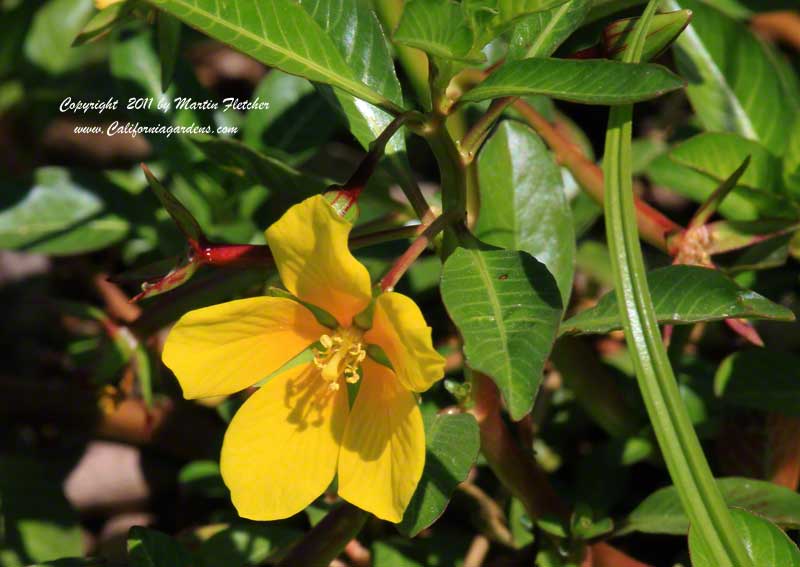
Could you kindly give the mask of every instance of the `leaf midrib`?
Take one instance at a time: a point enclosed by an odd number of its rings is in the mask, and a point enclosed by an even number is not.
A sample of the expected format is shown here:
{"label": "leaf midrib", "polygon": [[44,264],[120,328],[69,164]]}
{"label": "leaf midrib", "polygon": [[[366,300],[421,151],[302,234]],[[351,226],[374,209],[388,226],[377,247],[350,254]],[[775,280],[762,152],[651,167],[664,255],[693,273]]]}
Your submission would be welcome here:
{"label": "leaf midrib", "polygon": [[[503,356],[505,361],[506,373],[505,379],[508,381],[511,367],[511,361],[510,354],[507,347],[507,336],[505,324],[502,318],[502,312],[501,307],[497,298],[497,292],[491,277],[489,275],[487,266],[482,256],[474,250],[468,250],[478,265],[478,271],[488,291],[493,293],[488,293],[491,309],[497,323],[498,333],[501,339]],[[512,402],[513,394],[513,388],[507,387],[508,405],[513,408],[515,404]]]}

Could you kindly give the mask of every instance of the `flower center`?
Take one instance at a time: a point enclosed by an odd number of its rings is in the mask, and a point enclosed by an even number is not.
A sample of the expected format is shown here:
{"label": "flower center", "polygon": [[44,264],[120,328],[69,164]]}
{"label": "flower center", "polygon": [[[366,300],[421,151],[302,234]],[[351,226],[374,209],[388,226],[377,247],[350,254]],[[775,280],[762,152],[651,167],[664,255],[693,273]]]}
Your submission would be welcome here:
{"label": "flower center", "polygon": [[329,382],[329,388],[334,391],[339,389],[339,378],[343,376],[348,383],[356,383],[359,379],[358,369],[366,356],[366,351],[362,342],[363,332],[355,328],[339,328],[334,331],[332,336],[325,334],[320,337],[319,342],[322,348],[313,348],[315,366],[321,370],[322,377]]}

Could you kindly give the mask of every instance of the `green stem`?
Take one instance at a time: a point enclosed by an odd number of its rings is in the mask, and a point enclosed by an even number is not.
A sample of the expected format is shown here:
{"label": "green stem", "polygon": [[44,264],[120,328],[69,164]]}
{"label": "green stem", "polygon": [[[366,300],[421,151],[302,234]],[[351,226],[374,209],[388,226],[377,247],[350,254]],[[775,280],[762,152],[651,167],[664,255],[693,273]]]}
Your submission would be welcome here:
{"label": "green stem", "polygon": [[[751,567],[752,563],[736,531],[729,512],[712,474],[679,392],[659,330],[646,278],[646,271],[639,241],[633,196],[631,152],[632,124],[632,105],[611,108],[605,146],[605,205],[607,237],[611,253],[616,292],[627,342],[633,356],[638,383],[668,469],[693,529],[699,532],[719,567]],[[632,47],[625,57],[626,62],[638,62],[642,52],[645,36],[658,2],[651,0],[633,34]]]}
{"label": "green stem", "polygon": [[342,551],[348,542],[358,534],[368,519],[368,513],[348,503],[344,502],[329,513],[298,542],[277,565],[277,567],[327,567]]}
{"label": "green stem", "polygon": [[468,174],[467,166],[462,162],[458,148],[441,121],[425,136],[439,166],[443,210],[451,220],[451,227],[445,231],[442,252],[443,260],[447,257],[464,238],[466,231],[465,221],[467,208]]}

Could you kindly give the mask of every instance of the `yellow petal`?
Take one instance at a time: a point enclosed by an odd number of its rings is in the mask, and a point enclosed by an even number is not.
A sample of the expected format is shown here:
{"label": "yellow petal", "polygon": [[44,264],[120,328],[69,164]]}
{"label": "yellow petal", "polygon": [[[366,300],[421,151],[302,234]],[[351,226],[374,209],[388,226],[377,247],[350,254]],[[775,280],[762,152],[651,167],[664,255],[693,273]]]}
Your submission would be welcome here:
{"label": "yellow petal", "polygon": [[400,521],[421,477],[425,459],[425,438],[423,422],[413,394],[404,388],[390,369],[368,359],[363,362],[363,376],[355,403],[350,414],[339,459],[338,476],[338,493],[342,498],[382,519],[396,523]]}
{"label": "yellow petal", "polygon": [[183,316],[170,332],[163,350],[162,360],[175,374],[187,399],[231,394],[250,386],[272,373],[319,338],[326,330],[306,307],[288,298],[257,297],[233,301],[192,311]]}
{"label": "yellow petal", "polygon": [[275,377],[250,397],[236,413],[227,430],[223,444],[220,463],[222,476],[231,493],[233,503],[241,517],[264,521],[286,518],[302,510],[323,492],[332,481],[336,470],[339,451],[347,420],[348,407],[346,387],[333,392],[313,365],[308,364],[293,368]]}
{"label": "yellow petal", "polygon": [[354,315],[366,308],[371,298],[370,277],[365,267],[355,259],[348,248],[348,240],[351,224],[338,216],[330,205],[320,194],[292,207],[266,231],[266,238],[273,255],[283,283],[292,294],[331,313],[344,326],[349,326]]}
{"label": "yellow petal", "polygon": [[407,389],[418,392],[424,391],[444,376],[444,358],[436,352],[432,345],[431,328],[427,326],[419,307],[409,297],[393,292],[380,294],[376,301],[372,329],[365,334],[366,341],[380,346],[389,358],[400,381]]}

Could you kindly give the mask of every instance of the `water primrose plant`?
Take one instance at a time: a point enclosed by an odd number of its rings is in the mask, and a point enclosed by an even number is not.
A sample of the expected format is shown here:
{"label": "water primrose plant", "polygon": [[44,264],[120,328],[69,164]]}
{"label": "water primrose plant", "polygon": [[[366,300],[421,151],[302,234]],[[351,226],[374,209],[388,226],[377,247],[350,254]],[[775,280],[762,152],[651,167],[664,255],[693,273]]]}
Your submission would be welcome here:
{"label": "water primrose plant", "polygon": [[800,13],[794,0],[0,0],[0,250],[2,448],[0,452],[0,567],[240,567],[262,565],[285,567],[800,567],[800,363],[796,313],[800,304]]}

